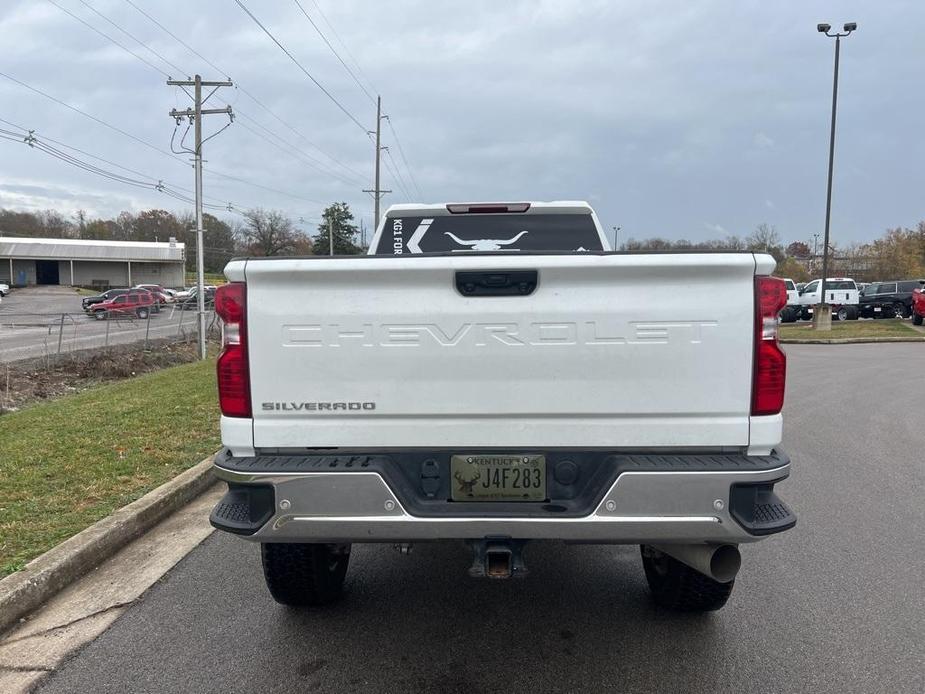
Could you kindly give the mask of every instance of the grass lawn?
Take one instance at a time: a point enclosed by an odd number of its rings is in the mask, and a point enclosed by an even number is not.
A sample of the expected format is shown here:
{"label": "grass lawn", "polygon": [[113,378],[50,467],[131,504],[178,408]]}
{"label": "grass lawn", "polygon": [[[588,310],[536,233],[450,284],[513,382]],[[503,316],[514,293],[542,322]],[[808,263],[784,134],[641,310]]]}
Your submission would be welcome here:
{"label": "grass lawn", "polygon": [[214,359],[170,368],[95,388],[0,417],[0,577],[22,568],[26,562],[166,481],[220,448]]}
{"label": "grass lawn", "polygon": [[915,330],[909,323],[896,319],[878,319],[876,320],[833,321],[831,332],[814,331],[810,322],[803,322],[795,324],[781,324],[780,329],[780,338],[807,339],[871,338],[882,337],[925,337],[925,334]]}

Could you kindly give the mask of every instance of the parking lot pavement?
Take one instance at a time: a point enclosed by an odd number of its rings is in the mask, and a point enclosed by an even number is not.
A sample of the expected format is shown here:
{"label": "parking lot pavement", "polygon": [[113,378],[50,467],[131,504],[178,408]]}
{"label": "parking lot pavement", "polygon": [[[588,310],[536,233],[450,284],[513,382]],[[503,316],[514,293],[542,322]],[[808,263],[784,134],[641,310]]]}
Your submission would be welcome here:
{"label": "parking lot pavement", "polygon": [[8,296],[4,297],[0,306],[0,313],[46,313],[50,314],[68,312],[78,313],[82,311],[81,304],[82,297],[71,287],[49,285],[26,287],[12,290]]}
{"label": "parking lot pavement", "polygon": [[[149,339],[169,338],[196,331],[196,311],[180,311],[168,306],[150,316],[150,322],[132,317],[121,317],[116,320],[97,321],[83,314],[80,296],[72,288],[57,286],[40,286],[16,289],[0,303],[0,363],[58,353],[59,345],[62,352],[102,347],[106,345],[125,344],[143,341],[147,333]],[[206,320],[211,323],[212,317],[211,311]]]}
{"label": "parking lot pavement", "polygon": [[520,581],[494,582],[467,578],[468,554],[458,544],[419,545],[406,557],[385,546],[355,546],[344,602],[327,609],[291,611],[272,603],[262,583],[257,547],[225,534],[213,534],[97,639],[48,680],[42,692],[200,691],[205,692],[557,692],[561,691],[770,692],[925,692],[925,507],[920,498],[925,475],[922,379],[912,377],[925,361],[925,345],[913,344],[791,346],[784,445],[794,460],[793,476],[778,488],[801,518],[795,530],[743,549],[744,566],[728,606],[707,617],[665,613],[649,605],[637,548],[537,544],[527,549],[531,575]]}

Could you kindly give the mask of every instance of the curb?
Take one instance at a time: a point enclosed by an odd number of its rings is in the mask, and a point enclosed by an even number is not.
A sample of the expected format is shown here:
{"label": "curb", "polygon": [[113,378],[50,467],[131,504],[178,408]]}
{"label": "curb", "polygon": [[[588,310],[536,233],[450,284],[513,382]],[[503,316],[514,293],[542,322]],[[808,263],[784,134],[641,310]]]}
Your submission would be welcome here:
{"label": "curb", "polygon": [[879,337],[857,338],[782,338],[778,341],[783,344],[853,344],[891,342],[895,343],[902,342],[925,342],[925,336],[919,337],[910,336],[908,337]]}
{"label": "curb", "polygon": [[214,454],[174,478],[32,560],[21,570],[0,581],[0,634],[15,624],[17,620],[36,609],[73,581],[92,570],[131,541],[145,532],[173,512],[201,494],[216,481],[211,471]]}

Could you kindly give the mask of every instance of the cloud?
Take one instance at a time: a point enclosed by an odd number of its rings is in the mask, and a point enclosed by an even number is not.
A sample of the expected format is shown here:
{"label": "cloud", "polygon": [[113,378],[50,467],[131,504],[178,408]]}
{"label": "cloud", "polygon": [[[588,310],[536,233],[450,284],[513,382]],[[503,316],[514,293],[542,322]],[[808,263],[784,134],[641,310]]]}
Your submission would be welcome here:
{"label": "cloud", "polygon": [[763,132],[756,132],[753,138],[754,145],[759,149],[769,149],[774,147],[775,143],[773,139]]}
{"label": "cloud", "polygon": [[[748,3],[734,14],[719,0],[690,3],[668,0],[645,3],[471,0],[462,6],[424,0],[371,3],[358,0],[317,0],[350,52],[349,56],[310,3],[305,7],[342,54],[371,95],[381,94],[411,168],[410,176],[388,126],[382,136],[395,161],[383,166],[384,204],[413,200],[411,174],[427,200],[593,198],[603,226],[691,239],[754,228],[774,203],[777,228],[788,241],[817,224],[823,201],[831,74],[831,44],[817,38],[815,6]],[[95,0],[94,7],[170,61],[166,63],[72,0],[63,5],[170,74],[198,72],[209,78],[231,76],[239,88],[221,90],[211,101],[220,106],[224,98],[239,114],[233,126],[206,144],[205,192],[213,202],[281,209],[294,218],[316,219],[327,201],[346,201],[369,223],[374,148],[363,130],[374,126],[375,108],[292,3],[248,3],[252,10],[362,127],[354,123],[236,7],[225,0],[162,0],[143,7],[215,65],[208,65],[121,0]],[[925,156],[916,115],[925,111],[925,92],[906,89],[925,69],[925,52],[913,50],[925,4],[864,4],[865,24],[843,47],[833,223],[846,241],[870,238],[888,225],[913,224],[921,217],[919,163]],[[117,126],[160,150],[167,150],[174,124],[166,112],[190,104],[184,92],[166,85],[166,78],[48,3],[8,0],[0,11],[0,61],[3,71]],[[193,177],[187,158],[158,152],[0,77],[0,117],[190,191]],[[182,203],[88,174],[13,141],[0,140],[0,180],[37,184],[43,191],[5,190],[0,205],[90,208],[109,215],[140,204],[185,211]],[[902,93],[904,106],[884,116],[881,104],[893,102]],[[212,115],[205,126],[213,133],[224,121]],[[214,170],[251,183],[213,175]],[[723,226],[698,220],[723,219]]]}

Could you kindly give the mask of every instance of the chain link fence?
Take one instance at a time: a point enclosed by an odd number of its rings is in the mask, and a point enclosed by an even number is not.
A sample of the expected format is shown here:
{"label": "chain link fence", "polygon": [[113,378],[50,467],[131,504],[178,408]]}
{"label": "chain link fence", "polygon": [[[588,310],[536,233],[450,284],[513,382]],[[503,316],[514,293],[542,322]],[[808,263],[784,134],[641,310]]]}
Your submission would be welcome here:
{"label": "chain link fence", "polygon": [[[188,304],[165,304],[157,311],[145,311],[142,316],[131,313],[106,312],[103,319],[84,313],[54,313],[0,312],[0,362],[11,362],[27,359],[39,358],[54,360],[64,355],[86,350],[105,350],[118,345],[123,353],[127,346],[143,351],[155,350],[179,343],[197,342],[198,338],[197,306]],[[220,338],[220,321],[214,312],[214,306],[207,304],[206,324],[207,341]]]}

